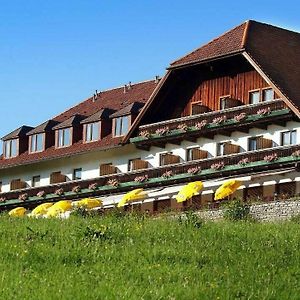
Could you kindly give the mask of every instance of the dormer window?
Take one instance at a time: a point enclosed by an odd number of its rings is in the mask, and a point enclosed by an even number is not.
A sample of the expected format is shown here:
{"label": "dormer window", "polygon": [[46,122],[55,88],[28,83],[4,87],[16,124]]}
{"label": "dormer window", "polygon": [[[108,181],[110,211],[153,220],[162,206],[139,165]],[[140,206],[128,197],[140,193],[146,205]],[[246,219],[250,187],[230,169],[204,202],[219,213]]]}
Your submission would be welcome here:
{"label": "dormer window", "polygon": [[100,140],[100,122],[92,122],[94,123],[85,124],[85,139],[84,137],[85,142],[92,142]]}
{"label": "dormer window", "polygon": [[43,151],[44,149],[44,134],[42,133],[38,133],[40,134],[35,134],[31,136],[30,137],[30,153],[34,153]]}
{"label": "dormer window", "polygon": [[7,158],[12,158],[17,156],[18,154],[18,150],[19,140],[17,139],[12,139],[4,142],[4,157]]}
{"label": "dormer window", "polygon": [[129,129],[130,123],[130,116],[128,115],[126,116],[122,116],[114,119],[114,135],[115,137],[119,136],[123,136],[126,135]]}
{"label": "dormer window", "polygon": [[57,148],[61,148],[70,146],[72,143],[72,128],[63,128],[65,129],[61,129],[57,130],[57,135],[56,144]]}

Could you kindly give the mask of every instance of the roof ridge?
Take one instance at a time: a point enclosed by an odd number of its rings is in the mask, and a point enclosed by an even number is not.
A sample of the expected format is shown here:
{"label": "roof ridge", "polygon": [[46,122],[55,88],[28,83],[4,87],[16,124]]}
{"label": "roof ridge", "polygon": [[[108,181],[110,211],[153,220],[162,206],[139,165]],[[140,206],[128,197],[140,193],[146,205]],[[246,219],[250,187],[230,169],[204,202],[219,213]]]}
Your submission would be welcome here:
{"label": "roof ridge", "polygon": [[208,42],[204,44],[199,47],[199,46],[190,52],[182,56],[174,61],[173,61],[169,64],[172,65],[179,61],[185,57],[190,55],[194,53],[198,50],[202,48],[211,44],[225,35],[239,27],[245,24],[251,20],[248,20],[224,32],[220,35],[214,38]]}
{"label": "roof ridge", "polygon": [[[74,108],[82,103],[87,101],[93,98],[93,96],[91,96],[87,98],[78,102],[65,110],[64,111],[59,113],[51,118],[52,120],[55,119],[60,116],[64,113],[65,113]],[[124,88],[124,85],[105,90],[99,90],[99,93],[107,92],[112,91],[119,89]],[[131,83],[131,86],[135,86],[141,84],[153,81],[155,81],[155,79],[150,79],[142,81],[139,82]]]}

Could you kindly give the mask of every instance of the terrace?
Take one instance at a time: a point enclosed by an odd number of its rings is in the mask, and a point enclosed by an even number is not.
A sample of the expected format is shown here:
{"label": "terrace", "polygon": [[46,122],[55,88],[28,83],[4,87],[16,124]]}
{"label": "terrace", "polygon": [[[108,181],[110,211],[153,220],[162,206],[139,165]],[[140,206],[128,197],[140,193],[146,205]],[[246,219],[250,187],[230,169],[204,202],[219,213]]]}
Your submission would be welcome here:
{"label": "terrace", "polygon": [[1,210],[19,205],[31,207],[38,203],[61,200],[62,199],[78,199],[93,196],[102,196],[119,192],[125,192],[137,188],[144,187],[142,188],[165,186],[195,180],[207,180],[217,178],[236,177],[242,175],[257,173],[267,171],[286,169],[298,169],[300,160],[300,145],[292,145],[294,146],[279,147],[246,152],[212,158],[195,160],[182,163],[178,163],[156,168],[152,168],[124,173],[111,174],[88,180],[71,181],[42,187],[22,189],[0,194],[1,201],[0,204]]}
{"label": "terrace", "polygon": [[151,146],[155,146],[164,148],[167,142],[179,145],[184,140],[196,142],[197,138],[202,137],[213,139],[216,134],[221,134],[229,137],[233,131],[239,131],[248,133],[250,128],[254,128],[267,129],[267,125],[274,124],[285,126],[286,122],[294,118],[293,114],[283,101],[279,99],[268,101],[257,104],[240,106],[223,110],[199,114],[181,118],[173,119],[161,122],[140,126],[138,130],[138,136],[130,139],[130,142],[135,144],[138,149],[149,150]]}

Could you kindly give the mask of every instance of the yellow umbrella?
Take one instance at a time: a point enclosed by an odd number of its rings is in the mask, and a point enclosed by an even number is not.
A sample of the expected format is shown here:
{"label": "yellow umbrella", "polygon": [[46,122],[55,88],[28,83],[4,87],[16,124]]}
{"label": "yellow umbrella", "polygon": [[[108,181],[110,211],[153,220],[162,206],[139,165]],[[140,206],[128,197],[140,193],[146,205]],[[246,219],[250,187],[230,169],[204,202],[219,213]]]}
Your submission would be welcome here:
{"label": "yellow umbrella", "polygon": [[145,192],[144,192],[142,188],[140,188],[129,192],[124,195],[121,200],[118,204],[118,207],[122,207],[127,203],[128,203],[140,200],[143,200],[149,195]]}
{"label": "yellow umbrella", "polygon": [[69,200],[61,200],[63,201],[59,201],[49,208],[46,214],[46,217],[57,217],[58,215],[67,211],[70,211],[72,208],[71,201]]}
{"label": "yellow umbrella", "polygon": [[53,203],[44,203],[39,205],[31,212],[30,216],[36,216],[34,217],[40,216],[46,214],[49,208],[53,206]]}
{"label": "yellow umbrella", "polygon": [[76,201],[72,202],[72,206],[77,207],[81,207],[85,208],[90,209],[102,206],[103,204],[102,200],[93,198],[86,198],[79,201]]}
{"label": "yellow umbrella", "polygon": [[231,195],[232,194],[241,186],[242,182],[243,181],[235,180],[229,180],[225,182],[216,190],[214,200],[218,200],[223,199]]}
{"label": "yellow umbrella", "polygon": [[199,193],[203,188],[203,183],[200,181],[196,181],[194,182],[188,183],[187,185],[183,186],[179,192],[176,197],[177,202],[183,202],[188,200],[194,196],[199,194]]}
{"label": "yellow umbrella", "polygon": [[9,216],[16,217],[21,217],[25,215],[26,211],[27,210],[23,207],[18,207],[16,208],[15,208],[10,211],[9,210],[9,214],[8,212]]}

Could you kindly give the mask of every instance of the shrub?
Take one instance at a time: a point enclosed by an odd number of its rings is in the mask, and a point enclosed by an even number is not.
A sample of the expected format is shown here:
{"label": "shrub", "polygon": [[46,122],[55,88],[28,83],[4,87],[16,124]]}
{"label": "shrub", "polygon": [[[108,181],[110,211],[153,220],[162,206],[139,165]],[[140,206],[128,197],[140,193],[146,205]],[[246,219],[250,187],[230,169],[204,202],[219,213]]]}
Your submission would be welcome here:
{"label": "shrub", "polygon": [[165,179],[169,178],[173,176],[173,174],[172,170],[170,170],[166,171],[165,173],[163,173],[161,177]]}
{"label": "shrub", "polygon": [[166,135],[169,131],[169,127],[165,126],[167,127],[159,128],[154,132],[158,135],[161,136]]}
{"label": "shrub", "polygon": [[300,157],[300,150],[297,150],[293,152],[292,155],[294,157]]}
{"label": "shrub", "polygon": [[39,191],[36,196],[40,198],[44,198],[46,196],[46,192],[42,190],[43,191]]}
{"label": "shrub", "polygon": [[78,184],[76,187],[75,185],[72,189],[72,192],[77,193],[79,193],[81,190],[81,188]]}
{"label": "shrub", "polygon": [[249,158],[243,158],[245,159],[241,159],[238,163],[239,166],[243,166],[247,165],[250,161]]}
{"label": "shrub", "polygon": [[274,154],[267,155],[264,157],[264,161],[268,162],[272,162],[277,160],[278,158],[276,153],[272,153]]}
{"label": "shrub", "polygon": [[291,221],[295,223],[300,224],[300,214],[295,214],[297,215],[293,215],[290,219]]}
{"label": "shrub", "polygon": [[177,126],[177,129],[184,132],[188,131],[188,126],[184,123],[180,124]]}
{"label": "shrub", "polygon": [[191,226],[197,228],[201,228],[204,223],[203,219],[196,213],[190,210],[185,212],[181,215],[179,217],[179,223],[186,226]]}
{"label": "shrub", "polygon": [[144,175],[142,176],[138,176],[134,178],[134,181],[138,183],[142,183],[148,180],[148,175]]}
{"label": "shrub", "polygon": [[119,182],[117,179],[110,179],[107,181],[107,185],[115,187],[118,187],[120,183]]}
{"label": "shrub", "polygon": [[243,112],[239,114],[234,116],[234,120],[237,122],[239,122],[245,119],[246,117],[246,113],[243,113]]}
{"label": "shrub", "polygon": [[236,199],[229,202],[224,205],[225,208],[224,213],[224,218],[228,220],[235,221],[241,220],[245,220],[249,219],[250,207],[250,206],[242,202],[240,199]]}
{"label": "shrub", "polygon": [[187,172],[189,174],[195,175],[201,172],[201,167],[192,167],[188,169]]}
{"label": "shrub", "polygon": [[1,197],[0,199],[0,203],[5,203],[7,199],[5,198],[7,197]]}
{"label": "shrub", "polygon": [[220,170],[224,168],[225,166],[224,162],[217,162],[219,163],[215,163],[211,165],[211,169],[216,170]]}
{"label": "shrub", "polygon": [[91,183],[88,188],[89,189],[94,191],[98,188],[98,184],[96,183]]}
{"label": "shrub", "polygon": [[205,128],[207,124],[207,120],[202,120],[201,122],[197,122],[195,125],[196,129],[201,129]]}
{"label": "shrub", "polygon": [[139,135],[140,136],[145,138],[149,138],[150,136],[150,135],[149,131],[145,130],[144,130],[140,132]]}
{"label": "shrub", "polygon": [[260,116],[263,116],[271,113],[271,111],[270,107],[266,107],[268,108],[263,108],[258,110],[256,114]]}
{"label": "shrub", "polygon": [[59,188],[61,189],[57,189],[55,192],[55,196],[56,195],[60,196],[64,194],[64,192],[63,188]]}
{"label": "shrub", "polygon": [[215,124],[220,124],[226,121],[227,119],[227,118],[224,114],[224,116],[217,117],[213,119],[212,123]]}
{"label": "shrub", "polygon": [[18,199],[21,201],[24,201],[28,200],[28,194],[26,193],[19,195]]}

